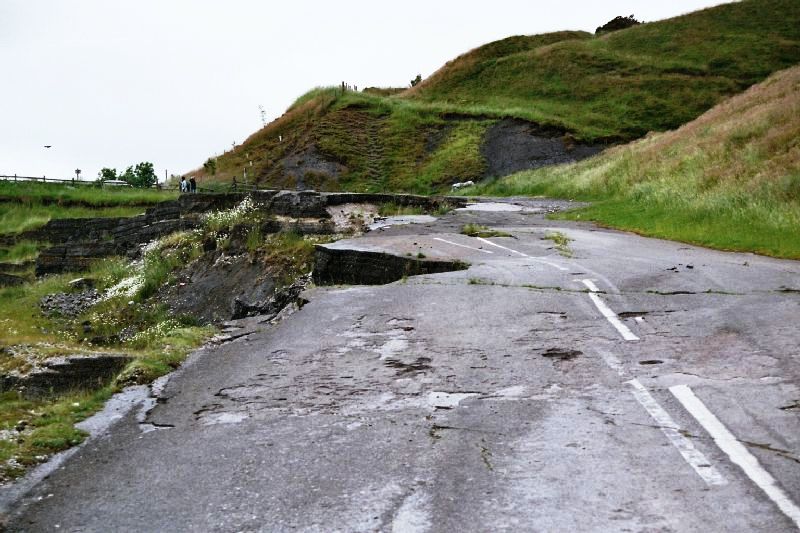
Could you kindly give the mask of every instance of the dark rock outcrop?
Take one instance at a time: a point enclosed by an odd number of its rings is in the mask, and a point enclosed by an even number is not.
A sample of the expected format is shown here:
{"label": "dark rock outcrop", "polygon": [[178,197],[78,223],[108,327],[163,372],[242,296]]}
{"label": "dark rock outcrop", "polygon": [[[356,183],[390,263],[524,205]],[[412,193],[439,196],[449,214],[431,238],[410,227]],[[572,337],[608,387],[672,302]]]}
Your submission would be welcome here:
{"label": "dark rock outcrop", "polygon": [[133,358],[117,354],[97,354],[88,356],[73,356],[53,358],[44,362],[41,367],[23,376],[11,375],[0,375],[0,391],[19,391],[24,397],[33,398],[47,396],[78,390],[96,388],[107,383],[117,375]]}
{"label": "dark rock outcrop", "polygon": [[599,153],[606,146],[581,144],[573,141],[570,136],[555,131],[545,130],[531,123],[517,119],[503,119],[490,127],[485,135],[480,151],[487,165],[484,177],[498,177],[508,175],[519,171],[533,169],[545,166],[577,161]]}
{"label": "dark rock outcrop", "polygon": [[215,323],[230,319],[241,312],[236,311],[237,307],[253,305],[269,300],[273,296],[276,286],[275,281],[269,276],[263,264],[251,259],[247,254],[231,256],[221,252],[213,252],[199,259],[176,275],[178,282],[162,290],[157,297],[168,304],[172,313],[176,315],[191,315],[203,323]]}
{"label": "dark rock outcrop", "polygon": [[3,273],[0,273],[0,287],[6,287],[20,285],[25,282],[25,278],[15,275]]}
{"label": "dark rock outcrop", "polygon": [[69,272],[84,271],[88,269],[92,262],[100,258],[116,255],[119,249],[114,242],[91,242],[89,243],[79,243],[61,244],[42,250],[37,258],[36,267],[36,276],[42,276],[47,274]]}

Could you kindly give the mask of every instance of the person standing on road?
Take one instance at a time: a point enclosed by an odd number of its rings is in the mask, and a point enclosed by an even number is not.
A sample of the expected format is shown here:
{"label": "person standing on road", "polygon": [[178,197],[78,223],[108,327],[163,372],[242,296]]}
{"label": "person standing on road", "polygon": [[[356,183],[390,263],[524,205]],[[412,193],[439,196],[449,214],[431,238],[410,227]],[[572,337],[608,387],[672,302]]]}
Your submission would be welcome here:
{"label": "person standing on road", "polygon": [[196,193],[197,191],[197,184],[194,176],[192,176],[189,183],[190,185],[190,192],[192,193]]}

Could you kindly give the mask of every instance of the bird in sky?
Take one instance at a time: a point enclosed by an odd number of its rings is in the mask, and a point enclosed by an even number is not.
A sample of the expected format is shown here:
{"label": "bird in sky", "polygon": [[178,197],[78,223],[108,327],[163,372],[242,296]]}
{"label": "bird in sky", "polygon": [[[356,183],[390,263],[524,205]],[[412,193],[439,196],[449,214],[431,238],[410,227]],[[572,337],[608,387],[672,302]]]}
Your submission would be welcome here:
{"label": "bird in sky", "polygon": [[52,147],[52,145],[44,145],[45,148],[49,148],[48,149]]}

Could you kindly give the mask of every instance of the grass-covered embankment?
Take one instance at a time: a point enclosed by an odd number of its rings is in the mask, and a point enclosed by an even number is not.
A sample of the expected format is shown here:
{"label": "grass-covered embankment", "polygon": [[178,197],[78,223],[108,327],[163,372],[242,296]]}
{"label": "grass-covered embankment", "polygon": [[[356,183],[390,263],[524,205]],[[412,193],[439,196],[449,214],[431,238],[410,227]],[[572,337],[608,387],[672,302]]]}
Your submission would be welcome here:
{"label": "grass-covered embankment", "polygon": [[399,93],[395,90],[356,92],[332,88],[315,89],[298,99],[282,117],[250,136],[242,145],[208,161],[210,167],[196,171],[204,185],[214,181],[229,182],[247,168],[248,179],[266,187],[287,188],[298,186],[327,190],[411,192],[429,194],[448,190],[452,183],[482,179],[488,166],[481,151],[486,132],[499,118],[519,118],[537,123],[542,134],[571,141],[601,144],[630,141],[651,132],[672,129],[694,119],[718,103],[779,70],[800,62],[800,3],[793,0],[745,0],[597,36],[575,31],[513,37],[485,45],[458,57],[417,86]]}
{"label": "grass-covered embankment", "polygon": [[800,259],[800,67],[794,67],[775,74],[765,81],[717,106],[697,119],[674,131],[653,135],[578,163],[524,172],[472,189],[464,194],[509,195],[540,195],[593,201],[593,206],[561,216],[595,221],[620,229],[727,250],[748,251],[779,257]]}
{"label": "grass-covered embankment", "polygon": [[789,67],[800,61],[800,5],[794,0],[745,0],[598,36],[580,32],[563,32],[542,35],[513,37],[480,47],[451,61],[421,84],[399,96],[424,102],[459,106],[472,113],[504,114],[565,128],[581,140],[629,140],[645,134],[677,127],[695,118],[725,97],[739,92],[778,70]]}

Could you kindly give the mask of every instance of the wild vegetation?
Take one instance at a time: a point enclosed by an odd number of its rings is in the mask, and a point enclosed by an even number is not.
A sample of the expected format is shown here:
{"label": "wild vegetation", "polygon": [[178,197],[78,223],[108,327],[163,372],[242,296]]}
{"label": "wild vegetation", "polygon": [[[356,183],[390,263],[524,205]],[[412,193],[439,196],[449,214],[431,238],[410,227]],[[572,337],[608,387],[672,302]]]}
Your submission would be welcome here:
{"label": "wild vegetation", "polygon": [[127,385],[147,383],[177,367],[189,352],[215,333],[215,327],[201,324],[192,316],[173,313],[164,297],[165,289],[178,283],[178,273],[203,255],[209,241],[219,253],[242,253],[230,249],[235,228],[250,225],[244,248],[251,261],[260,261],[279,286],[285,286],[310,271],[315,244],[331,237],[302,236],[291,232],[262,235],[258,225],[264,222],[248,198],[233,209],[205,214],[199,228],[170,235],[146,245],[140,259],[133,262],[120,258],[100,259],[89,271],[79,274],[93,282],[98,295],[91,305],[76,314],[65,314],[42,309],[41,302],[46,295],[75,292],[70,283],[78,274],[53,275],[20,286],[0,288],[0,372],[26,371],[48,359],[65,355],[103,353],[120,353],[132,357],[131,361],[109,386],[49,398],[31,399],[14,392],[0,393],[0,482],[23,474],[26,467],[41,461],[51,454],[81,442],[86,436],[73,425],[97,410],[112,393]]}
{"label": "wild vegetation", "polygon": [[[73,218],[126,217],[144,212],[146,208],[176,197],[175,192],[118,187],[102,188],[90,185],[76,186],[30,182],[12,182],[0,180],[0,238],[12,239],[0,246],[0,262],[4,265],[18,265],[35,260],[43,243],[28,239],[17,240],[20,233],[38,229],[54,219]],[[33,272],[30,266],[23,274],[29,275]],[[6,267],[0,265],[0,273]]]}
{"label": "wild vegetation", "polygon": [[800,97],[800,67],[794,67],[775,74],[765,81],[715,107],[697,119],[674,131],[650,135],[644,139],[609,150],[598,156],[578,163],[523,172],[470,190],[464,194],[510,195],[540,195],[593,201],[593,206],[560,216],[593,221],[645,234],[730,250],[751,251],[785,258],[800,258]]}
{"label": "wild vegetation", "polygon": [[483,179],[486,167],[481,148],[487,130],[499,119],[510,116],[534,122],[543,134],[565,139],[565,143],[586,142],[615,144],[641,137],[651,131],[664,131],[688,122],[727,97],[800,60],[800,4],[792,0],[745,0],[658,22],[637,25],[597,36],[584,32],[559,32],[542,35],[513,37],[484,45],[451,61],[427,79],[403,91],[371,89],[360,93],[336,88],[316,88],[297,100],[282,117],[258,131],[239,147],[209,161],[195,173],[218,181],[242,180],[245,167],[250,180],[269,187],[292,188],[296,186],[328,190],[417,192],[425,194],[446,191],[453,182]]}

